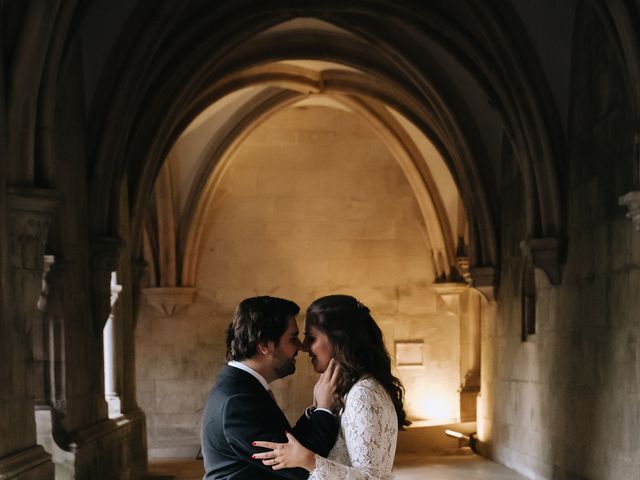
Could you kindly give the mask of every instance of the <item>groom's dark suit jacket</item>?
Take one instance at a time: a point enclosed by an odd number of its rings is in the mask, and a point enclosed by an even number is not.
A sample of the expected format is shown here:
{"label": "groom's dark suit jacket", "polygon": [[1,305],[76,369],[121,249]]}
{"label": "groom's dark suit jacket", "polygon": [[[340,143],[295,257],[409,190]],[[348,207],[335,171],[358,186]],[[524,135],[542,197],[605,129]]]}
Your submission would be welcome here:
{"label": "groom's dark suit jacket", "polygon": [[251,459],[252,454],[264,450],[252,446],[252,441],[261,440],[277,442],[287,442],[285,431],[289,431],[306,447],[322,456],[326,457],[333,446],[337,436],[339,426],[336,418],[328,412],[320,411],[313,412],[308,419],[304,414],[292,429],[285,416],[276,403],[258,380],[248,373],[235,367],[225,366],[217,379],[209,395],[203,415],[201,438],[205,469],[204,479],[227,480],[307,479],[309,472],[299,468],[274,471],[257,460]]}

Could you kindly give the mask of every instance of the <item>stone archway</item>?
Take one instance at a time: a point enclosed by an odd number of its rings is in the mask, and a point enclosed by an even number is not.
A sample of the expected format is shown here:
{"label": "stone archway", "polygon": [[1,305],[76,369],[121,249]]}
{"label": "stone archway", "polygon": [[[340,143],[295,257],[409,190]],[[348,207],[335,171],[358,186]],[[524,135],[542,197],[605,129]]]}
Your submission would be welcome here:
{"label": "stone archway", "polygon": [[[475,419],[475,396],[478,392],[479,354],[479,316],[467,284],[436,283],[437,267],[426,229],[440,227],[424,217],[398,155],[407,155],[398,142],[392,143],[361,114],[334,100],[316,100],[290,104],[249,130],[227,159],[225,168],[213,173],[209,205],[196,216],[199,235],[196,260],[199,266],[192,280],[198,294],[187,309],[142,307],[137,341],[140,402],[150,421],[149,440],[151,456],[193,455],[197,449],[198,412],[212,378],[224,359],[224,332],[235,304],[244,297],[263,293],[295,299],[304,309],[315,297],[338,291],[354,294],[370,305],[383,330],[400,376],[407,383],[409,413],[418,425],[448,424]],[[164,201],[165,210],[156,213],[157,217],[185,203],[180,181],[192,167],[188,157],[199,157],[191,139],[217,125],[214,116],[194,121],[201,133],[189,127],[169,155],[157,188],[161,197],[174,190],[173,203]],[[291,418],[305,406],[315,378],[300,354],[298,374],[273,386],[280,403]],[[203,152],[216,151],[215,143],[202,142]],[[162,295],[166,287],[144,290]],[[468,387],[460,398],[459,385]]]}

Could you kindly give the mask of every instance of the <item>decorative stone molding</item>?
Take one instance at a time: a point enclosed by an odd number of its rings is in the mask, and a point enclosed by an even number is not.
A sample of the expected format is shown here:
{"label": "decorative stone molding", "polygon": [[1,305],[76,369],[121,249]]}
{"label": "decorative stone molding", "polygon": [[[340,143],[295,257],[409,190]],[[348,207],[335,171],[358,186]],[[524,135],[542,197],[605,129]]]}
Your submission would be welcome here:
{"label": "decorative stone molding", "polygon": [[487,267],[471,267],[469,271],[471,278],[471,286],[480,292],[487,301],[494,301],[495,298],[498,280],[497,268],[490,266]]}
{"label": "decorative stone molding", "polygon": [[50,225],[59,207],[61,198],[55,190],[17,187],[9,187],[8,192],[9,229],[12,266],[16,268],[35,270],[41,275],[43,267],[43,260],[44,250]]}
{"label": "decorative stone molding", "polygon": [[521,242],[520,247],[525,256],[530,256],[534,266],[544,271],[552,285],[558,285],[561,283],[562,267],[564,260],[564,241],[557,237],[545,237],[543,238],[534,238]]}
{"label": "decorative stone molding", "polygon": [[114,237],[101,237],[92,239],[91,246],[91,285],[93,316],[94,334],[97,336],[101,333],[107,320],[111,312],[112,302],[112,292],[111,285],[112,273],[117,269],[119,256],[123,243],[121,239]]}
{"label": "decorative stone molding", "polygon": [[193,302],[197,292],[196,288],[190,287],[163,287],[159,288],[146,288],[141,290],[147,302],[166,317],[171,317],[181,311]]}
{"label": "decorative stone molding", "polygon": [[619,205],[623,206],[627,206],[628,210],[629,210],[626,216],[631,219],[635,227],[635,231],[640,231],[640,191],[631,191],[624,195],[619,198]]}
{"label": "decorative stone molding", "polygon": [[459,314],[460,295],[468,291],[469,285],[465,283],[451,282],[445,283],[435,283],[434,287],[438,295],[442,299],[449,314],[454,315]]}

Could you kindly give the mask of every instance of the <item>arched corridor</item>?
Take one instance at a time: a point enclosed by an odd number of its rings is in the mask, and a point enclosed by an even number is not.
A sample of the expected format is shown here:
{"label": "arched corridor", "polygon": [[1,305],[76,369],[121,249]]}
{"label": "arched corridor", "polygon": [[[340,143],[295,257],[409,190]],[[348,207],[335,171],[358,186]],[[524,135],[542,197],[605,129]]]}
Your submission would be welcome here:
{"label": "arched corridor", "polygon": [[[315,297],[337,292],[352,294],[369,306],[381,326],[396,375],[405,383],[411,428],[399,436],[398,455],[425,457],[454,448],[440,432],[447,426],[474,435],[479,454],[530,479],[630,479],[640,471],[640,324],[640,109],[640,6],[625,0],[342,1],[66,0],[0,0],[0,316],[0,479],[141,479],[151,459],[196,457],[199,447],[199,430],[205,394],[225,361],[225,330],[236,304],[245,297],[264,294],[292,298],[305,309]],[[291,420],[308,405],[316,376],[302,354],[297,374],[273,384],[278,403]]]}

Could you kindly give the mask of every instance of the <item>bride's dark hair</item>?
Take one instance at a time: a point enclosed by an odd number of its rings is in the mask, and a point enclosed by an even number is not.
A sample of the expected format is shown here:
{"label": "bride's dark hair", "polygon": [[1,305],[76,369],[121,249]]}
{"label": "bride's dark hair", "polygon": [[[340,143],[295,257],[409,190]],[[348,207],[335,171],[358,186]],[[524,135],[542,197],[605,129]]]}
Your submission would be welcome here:
{"label": "bride's dark hair", "polygon": [[377,380],[388,393],[394,405],[398,419],[399,428],[409,425],[404,408],[404,389],[400,380],[392,374],[390,356],[384,344],[381,330],[372,317],[368,308],[349,295],[330,295],[315,300],[309,307],[306,313],[307,324],[317,328],[327,335],[333,348],[333,356],[342,369],[337,387],[337,393],[341,401],[356,382],[364,376],[370,376]]}

